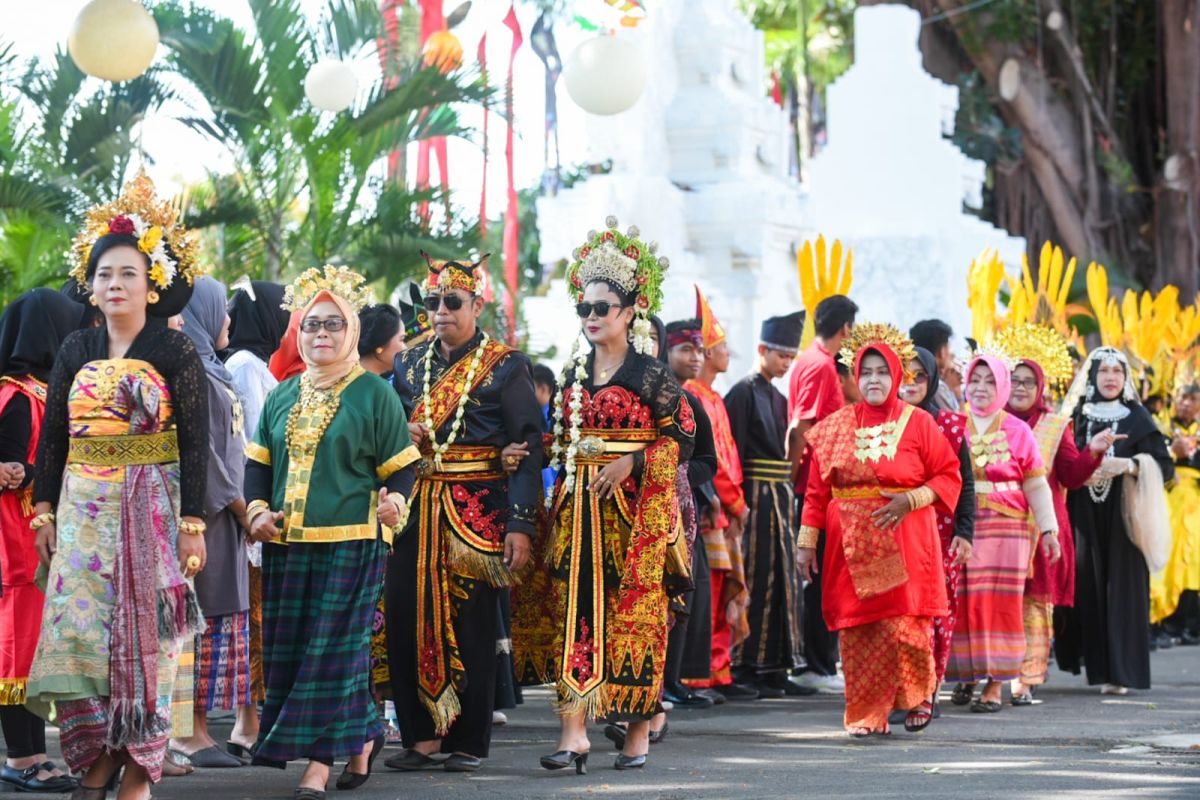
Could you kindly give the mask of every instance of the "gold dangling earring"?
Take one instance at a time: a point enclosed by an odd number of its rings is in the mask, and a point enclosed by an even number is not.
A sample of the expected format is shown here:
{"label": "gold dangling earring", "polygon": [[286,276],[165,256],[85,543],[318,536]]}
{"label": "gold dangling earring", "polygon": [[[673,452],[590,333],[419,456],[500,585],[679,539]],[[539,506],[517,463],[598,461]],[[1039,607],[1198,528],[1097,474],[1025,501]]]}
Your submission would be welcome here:
{"label": "gold dangling earring", "polygon": [[89,296],[89,302],[92,306],[97,307],[99,305],[97,297],[93,294]]}
{"label": "gold dangling earring", "polygon": [[147,297],[148,303],[152,304],[156,304],[161,299],[157,291],[152,290],[148,292]]}

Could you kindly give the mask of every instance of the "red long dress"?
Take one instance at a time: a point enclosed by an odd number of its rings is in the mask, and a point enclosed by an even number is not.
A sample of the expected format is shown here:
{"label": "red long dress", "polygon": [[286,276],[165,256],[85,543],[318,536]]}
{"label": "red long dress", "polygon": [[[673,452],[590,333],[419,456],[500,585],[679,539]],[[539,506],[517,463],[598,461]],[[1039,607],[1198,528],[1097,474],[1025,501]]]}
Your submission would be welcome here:
{"label": "red long dress", "polygon": [[[845,727],[886,731],[888,714],[894,709],[913,709],[932,694],[937,680],[931,642],[932,620],[949,612],[936,514],[952,516],[962,484],[959,460],[930,414],[900,402],[897,397],[901,374],[900,361],[890,349],[876,343],[855,356],[857,374],[865,352],[876,351],[885,358],[895,379],[888,399],[877,407],[862,402],[842,409],[812,428],[806,437],[813,450],[813,466],[809,474],[802,519],[804,529],[823,529],[827,538],[823,569],[823,613],[829,629],[842,631],[841,650],[846,682]],[[934,491],[935,503],[907,514],[896,529],[886,531],[876,527],[869,514],[887,503],[880,492],[901,493],[924,487]],[[882,441],[882,448],[868,446]]]}

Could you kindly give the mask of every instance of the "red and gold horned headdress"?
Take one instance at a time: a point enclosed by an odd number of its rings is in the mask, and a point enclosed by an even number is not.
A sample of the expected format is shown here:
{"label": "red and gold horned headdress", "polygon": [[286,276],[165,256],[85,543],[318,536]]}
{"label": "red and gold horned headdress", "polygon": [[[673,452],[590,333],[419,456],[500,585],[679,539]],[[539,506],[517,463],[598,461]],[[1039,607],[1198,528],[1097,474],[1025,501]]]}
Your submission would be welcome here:
{"label": "red and gold horned headdress", "polygon": [[428,292],[443,292],[460,289],[471,294],[479,294],[484,284],[480,271],[486,263],[491,254],[486,254],[475,263],[453,260],[434,260],[425,250],[420,253],[427,261],[429,273],[423,285],[424,290]]}
{"label": "red and gold horned headdress", "polygon": [[696,318],[700,320],[701,328],[702,346],[706,349],[712,348],[726,340],[726,332],[713,313],[699,286],[695,284],[696,300]]}

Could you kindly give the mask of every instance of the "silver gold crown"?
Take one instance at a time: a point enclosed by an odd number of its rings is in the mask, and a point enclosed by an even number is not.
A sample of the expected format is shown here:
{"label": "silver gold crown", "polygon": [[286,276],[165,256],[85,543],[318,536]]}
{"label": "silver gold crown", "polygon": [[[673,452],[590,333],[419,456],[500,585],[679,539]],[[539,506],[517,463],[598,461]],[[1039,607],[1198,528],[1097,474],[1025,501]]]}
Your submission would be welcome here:
{"label": "silver gold crown", "polygon": [[634,291],[638,286],[637,272],[638,266],[637,261],[621,252],[610,240],[604,243],[587,254],[580,267],[579,276],[583,285],[598,280],[603,280],[620,288],[623,293],[628,294]]}

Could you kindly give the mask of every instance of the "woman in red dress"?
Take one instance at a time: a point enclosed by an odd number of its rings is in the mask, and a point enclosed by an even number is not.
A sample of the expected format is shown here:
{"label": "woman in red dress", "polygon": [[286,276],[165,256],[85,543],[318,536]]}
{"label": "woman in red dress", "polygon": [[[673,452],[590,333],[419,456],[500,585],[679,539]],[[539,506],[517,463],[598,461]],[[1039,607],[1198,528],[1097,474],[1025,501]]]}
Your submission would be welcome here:
{"label": "woman in red dress", "polygon": [[937,514],[952,516],[962,487],[959,460],[931,417],[898,399],[904,367],[915,355],[911,343],[890,326],[864,325],[855,329],[843,353],[854,352],[854,368],[864,400],[842,409],[812,428],[806,438],[815,453],[803,509],[798,558],[802,572],[811,574],[819,531],[828,536],[824,560],[824,616],[829,629],[841,631],[841,651],[846,683],[845,728],[854,737],[889,734],[888,715],[894,709],[909,711],[904,727],[912,732],[929,725],[936,676],[932,646],[932,619],[948,614],[941,544],[936,523]]}

